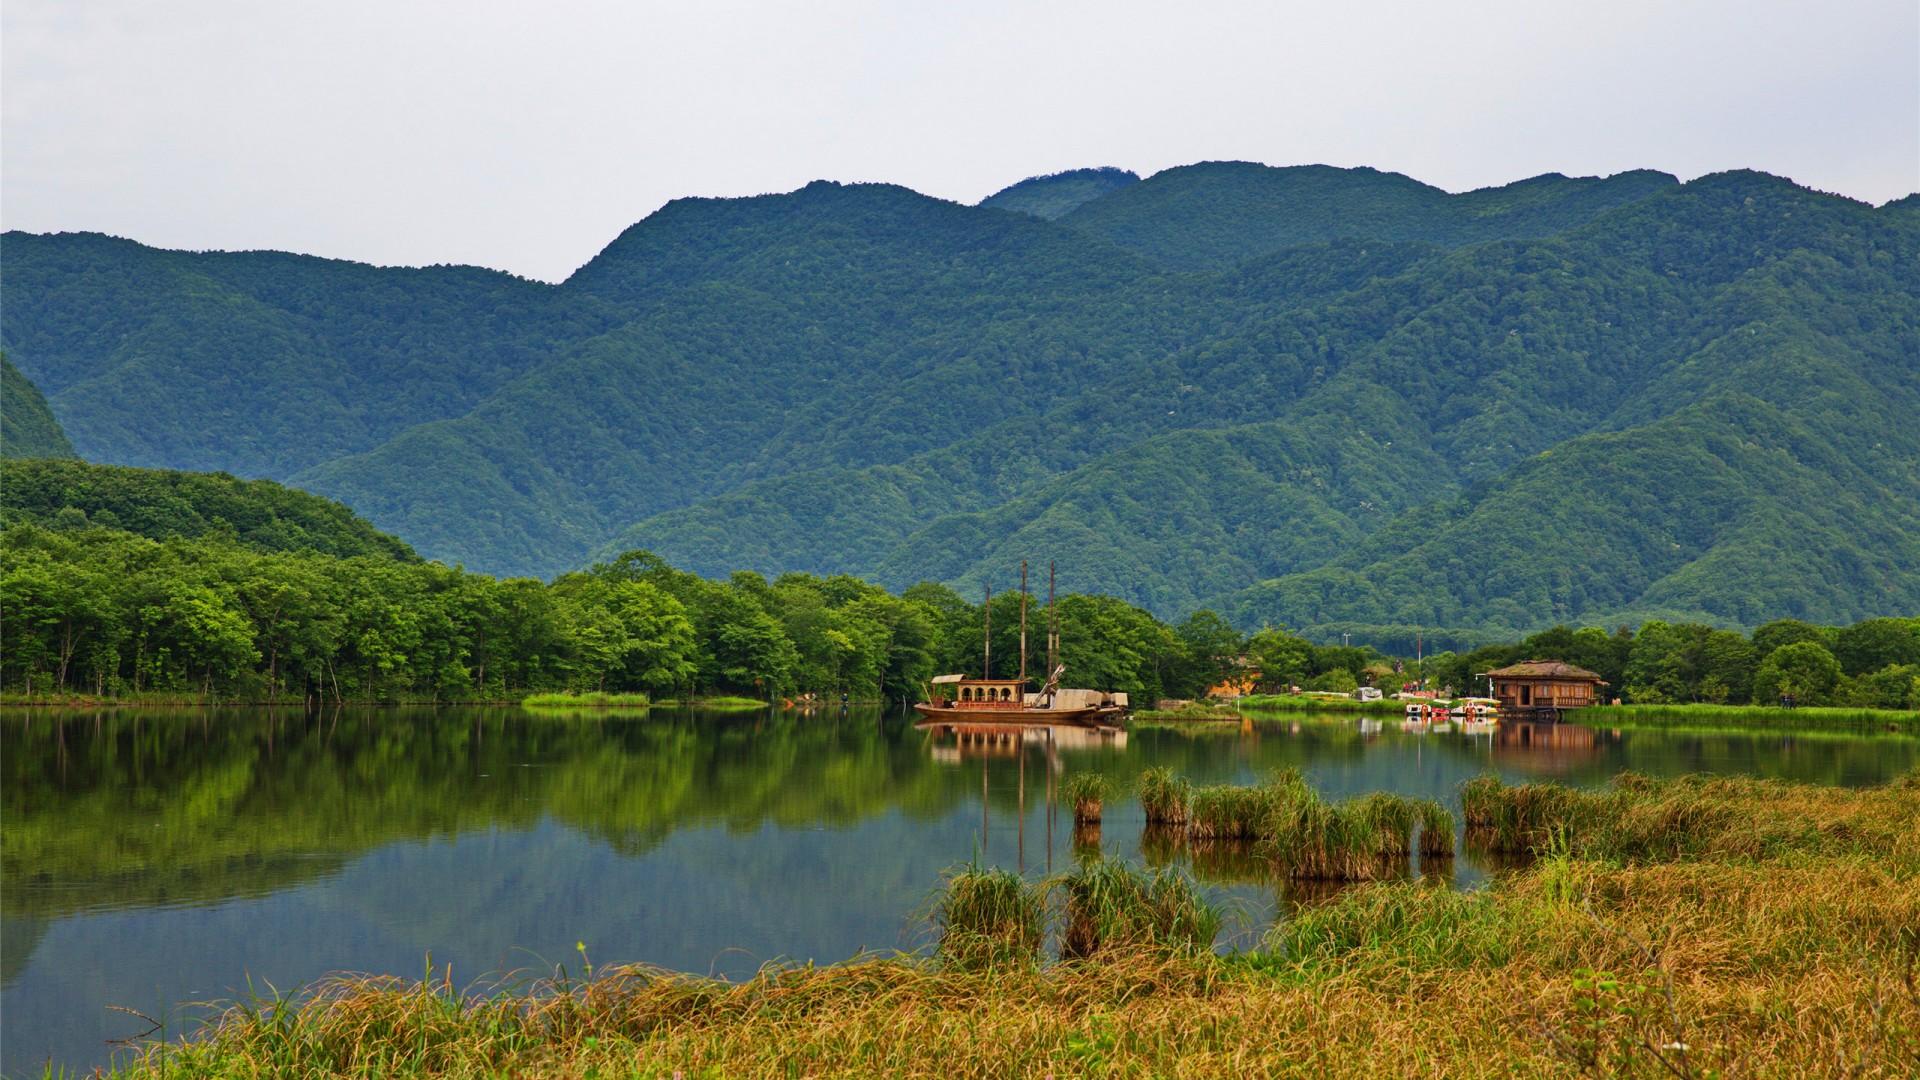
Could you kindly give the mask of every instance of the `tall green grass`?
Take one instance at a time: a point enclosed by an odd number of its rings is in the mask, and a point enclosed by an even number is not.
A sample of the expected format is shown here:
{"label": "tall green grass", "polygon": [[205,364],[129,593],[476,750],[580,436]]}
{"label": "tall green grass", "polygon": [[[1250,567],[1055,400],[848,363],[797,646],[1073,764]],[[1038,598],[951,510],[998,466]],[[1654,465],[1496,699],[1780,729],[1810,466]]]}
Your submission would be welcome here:
{"label": "tall green grass", "polygon": [[942,963],[964,971],[1036,964],[1046,929],[1045,889],[1008,870],[971,865],[950,877],[935,909],[939,934],[936,955]]}
{"label": "tall green grass", "polygon": [[1265,786],[1250,787],[1218,785],[1200,787],[1191,792],[1188,802],[1187,830],[1189,837],[1201,840],[1241,840],[1256,839],[1262,834],[1275,803],[1275,791]]}
{"label": "tall green grass", "polygon": [[1093,772],[1078,772],[1068,777],[1062,784],[1060,790],[1062,798],[1073,806],[1073,820],[1077,826],[1097,824],[1102,820],[1104,800],[1111,795],[1112,783],[1104,774]]}
{"label": "tall green grass", "polygon": [[1146,769],[1139,779],[1137,791],[1146,822],[1150,825],[1173,826],[1184,826],[1188,820],[1188,804],[1192,791],[1191,784],[1184,778],[1177,775],[1169,768],[1163,766]]}
{"label": "tall green grass", "polygon": [[1357,955],[1415,970],[1429,970],[1466,965],[1498,965],[1508,962],[1517,936],[1511,915],[1502,912],[1494,895],[1486,891],[1463,893],[1446,887],[1399,883],[1362,885],[1346,889],[1323,903],[1303,907],[1269,931],[1262,945],[1267,952],[1308,970],[1337,970]]}
{"label": "tall green grass", "polygon": [[1452,857],[1455,853],[1455,819],[1451,812],[1434,800],[1418,800],[1419,830],[1419,850],[1423,859]]}
{"label": "tall green grass", "polygon": [[1191,955],[1209,951],[1220,927],[1220,916],[1188,878],[1171,869],[1145,871],[1119,862],[1104,860],[1087,864],[1061,876],[1057,884],[1065,896],[1065,928],[1060,945],[1063,959],[1089,958],[1105,951],[1152,951]]}

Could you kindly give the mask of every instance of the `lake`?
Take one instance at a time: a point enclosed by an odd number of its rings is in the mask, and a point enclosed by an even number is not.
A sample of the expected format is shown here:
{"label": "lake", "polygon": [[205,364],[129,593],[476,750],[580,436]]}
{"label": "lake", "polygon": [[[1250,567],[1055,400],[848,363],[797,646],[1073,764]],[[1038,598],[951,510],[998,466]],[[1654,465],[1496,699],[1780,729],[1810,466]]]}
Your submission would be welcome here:
{"label": "lake", "polygon": [[[900,713],[535,715],[516,708],[346,709],[316,714],[259,709],[0,713],[4,811],[0,829],[0,1071],[36,1074],[45,1061],[84,1067],[108,1061],[111,1040],[139,1034],[148,1025],[113,1006],[137,1010],[180,1029],[198,1002],[295,987],[335,970],[416,975],[451,964],[455,983],[578,962],[577,941],[596,963],[637,961],[738,978],[773,960],[839,962],[863,950],[917,949],[930,943],[924,914],[943,871],[973,859],[1038,873],[1070,866],[1075,846],[1070,810],[1050,798],[1062,774],[1097,769],[1128,785],[1147,766],[1168,765],[1198,783],[1251,782],[1275,767],[1296,766],[1330,798],[1383,789],[1457,803],[1457,785],[1482,772],[1592,786],[1625,769],[1661,776],[1706,771],[1862,786],[1886,781],[1920,763],[1920,740],[1892,737],[1593,730],[1572,725],[1504,728],[1499,736],[1403,732],[1397,719],[1279,717],[1240,724],[1140,725],[1114,739],[1074,733],[964,744],[918,730]],[[1248,944],[1293,899],[1249,862],[1211,859],[1191,868],[1229,910],[1223,945]],[[1142,858],[1140,809],[1122,798],[1108,804],[1099,842],[1107,856]],[[1468,888],[1487,872],[1464,856],[1447,873]],[[1178,864],[1185,856],[1149,848],[1144,857]]]}

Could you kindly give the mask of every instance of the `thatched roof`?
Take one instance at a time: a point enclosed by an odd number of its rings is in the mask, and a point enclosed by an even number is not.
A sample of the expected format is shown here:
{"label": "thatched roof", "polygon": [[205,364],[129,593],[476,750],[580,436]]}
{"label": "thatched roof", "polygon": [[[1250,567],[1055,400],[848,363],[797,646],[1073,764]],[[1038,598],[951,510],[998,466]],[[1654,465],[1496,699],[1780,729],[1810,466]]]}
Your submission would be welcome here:
{"label": "thatched roof", "polygon": [[1505,678],[1541,678],[1591,682],[1604,685],[1607,681],[1595,672],[1556,660],[1526,660],[1506,667],[1486,672],[1489,676]]}

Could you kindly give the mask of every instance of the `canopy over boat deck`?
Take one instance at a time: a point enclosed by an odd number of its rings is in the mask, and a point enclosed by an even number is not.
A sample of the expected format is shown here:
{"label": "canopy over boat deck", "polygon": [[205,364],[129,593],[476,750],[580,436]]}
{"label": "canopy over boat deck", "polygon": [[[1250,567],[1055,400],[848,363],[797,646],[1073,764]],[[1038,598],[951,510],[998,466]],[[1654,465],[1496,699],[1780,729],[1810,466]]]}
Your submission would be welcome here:
{"label": "canopy over boat deck", "polygon": [[931,681],[936,696],[942,704],[949,702],[970,708],[992,709],[997,708],[1017,709],[1026,704],[1026,679],[1012,679],[975,678],[956,674],[935,676]]}

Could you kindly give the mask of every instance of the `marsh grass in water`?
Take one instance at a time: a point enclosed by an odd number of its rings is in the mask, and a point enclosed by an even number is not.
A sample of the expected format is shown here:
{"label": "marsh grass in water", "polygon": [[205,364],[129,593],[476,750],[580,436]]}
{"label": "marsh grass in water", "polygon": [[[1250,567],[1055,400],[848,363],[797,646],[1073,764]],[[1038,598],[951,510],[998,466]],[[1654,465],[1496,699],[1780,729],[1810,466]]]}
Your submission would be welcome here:
{"label": "marsh grass in water", "polygon": [[1419,824],[1419,850],[1423,858],[1451,858],[1456,852],[1456,822],[1452,813],[1435,800],[1423,799],[1417,801]]}
{"label": "marsh grass in water", "polygon": [[1059,789],[1061,798],[1072,806],[1075,826],[1098,825],[1102,819],[1104,801],[1112,795],[1112,782],[1102,773],[1083,771],[1072,774],[1064,781]]}
{"label": "marsh grass in water", "polygon": [[1068,959],[1087,958],[1106,950],[1163,952],[1192,956],[1210,951],[1221,924],[1220,916],[1188,878],[1172,869],[1144,870],[1120,862],[1103,860],[1083,865],[1061,876],[1055,884],[1064,896],[1064,928],[1061,940],[1061,956]]}
{"label": "marsh grass in water", "polygon": [[1138,781],[1137,794],[1148,825],[1169,826],[1184,826],[1188,819],[1188,801],[1191,795],[1191,783],[1166,767],[1154,767],[1144,771]]}
{"label": "marsh grass in water", "polygon": [[[1920,774],[1870,790],[1703,778],[1622,783],[1624,826],[1602,817],[1550,828],[1537,861],[1466,894],[1412,881],[1365,884],[1302,903],[1253,950],[1218,957],[1206,946],[1205,909],[1164,875],[1098,863],[1055,887],[1089,922],[1086,954],[1058,964],[1024,959],[1034,934],[1035,884],[981,870],[952,899],[950,924],[1004,943],[1014,962],[978,967],[936,955],[862,958],[835,967],[771,967],[738,984],[632,967],[588,967],[579,976],[460,988],[451,979],[337,978],[285,998],[236,1005],[183,1044],[152,1044],[118,1069],[124,1077],[481,1077],[867,1075],[947,1078],[1015,1075],[1670,1076],[1913,1076],[1920,1054]],[[1628,861],[1595,855],[1662,819],[1691,834],[1688,842],[1646,844]],[[1499,814],[1500,791],[1484,790],[1475,808]],[[1534,795],[1535,807],[1576,805]]]}
{"label": "marsh grass in water", "polygon": [[944,964],[966,970],[1031,965],[1038,959],[1046,927],[1046,898],[1044,888],[1009,870],[971,865],[951,875],[936,904],[938,939],[936,957]]}

